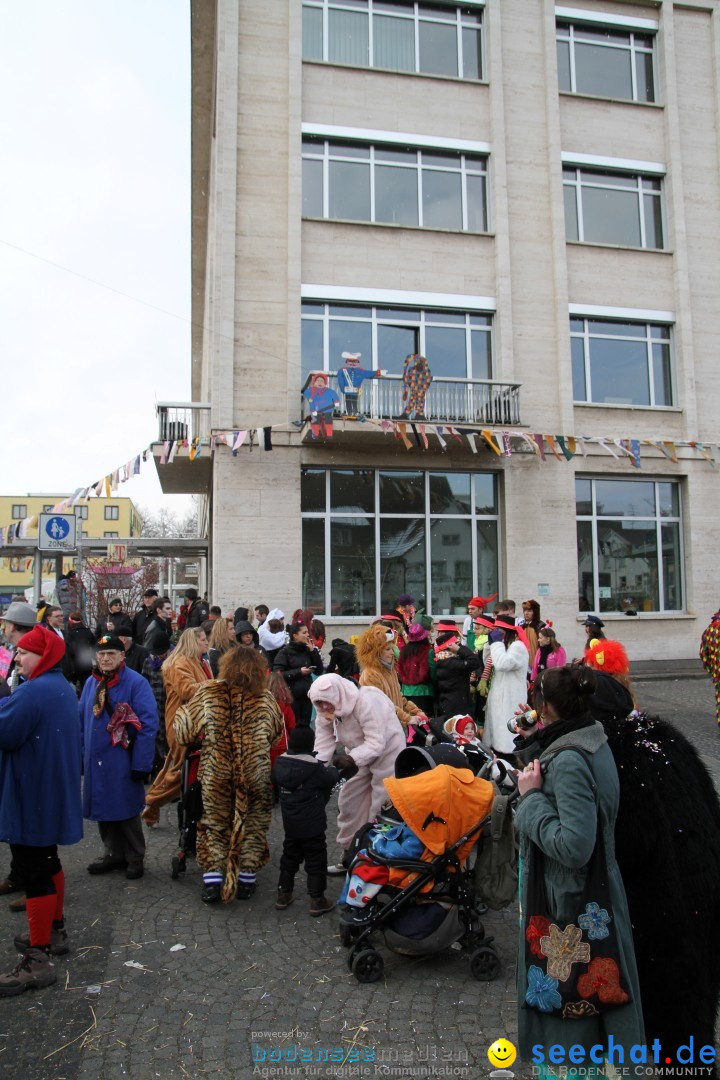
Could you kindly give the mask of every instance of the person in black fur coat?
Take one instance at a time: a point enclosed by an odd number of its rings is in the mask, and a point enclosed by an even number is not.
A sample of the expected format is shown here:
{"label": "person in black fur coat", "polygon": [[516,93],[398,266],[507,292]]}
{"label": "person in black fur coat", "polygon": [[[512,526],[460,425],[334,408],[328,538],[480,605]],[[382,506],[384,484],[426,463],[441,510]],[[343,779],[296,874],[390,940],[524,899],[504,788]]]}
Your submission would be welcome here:
{"label": "person in black fur coat", "polygon": [[[620,806],[616,826],[616,855],[625,886],[632,923],[648,1047],[657,1037],[662,1048],[661,1063],[669,1056],[671,1064],[656,1067],[660,1077],[669,1069],[674,1077],[695,1075],[699,1048],[714,1044],[715,1021],[720,997],[720,801],[711,776],[695,747],[679,729],[666,720],[635,710],[629,687],[627,655],[618,642],[602,641],[586,653],[586,662],[598,672],[598,688],[591,701],[591,712],[604,726],[620,777]],[[694,1040],[694,1066],[678,1064],[677,1047],[689,1045],[690,1035]],[[702,1076],[717,1077],[715,1065]]]}

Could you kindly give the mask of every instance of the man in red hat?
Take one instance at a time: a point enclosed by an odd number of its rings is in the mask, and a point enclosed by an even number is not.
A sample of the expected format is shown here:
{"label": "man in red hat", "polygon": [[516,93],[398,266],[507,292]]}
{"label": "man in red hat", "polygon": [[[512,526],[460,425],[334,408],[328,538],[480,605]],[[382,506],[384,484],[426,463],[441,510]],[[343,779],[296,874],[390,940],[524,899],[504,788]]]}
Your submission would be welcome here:
{"label": "man in red hat", "polygon": [[30,988],[51,986],[57,978],[50,956],[69,952],[63,914],[64,875],[56,846],[74,844],[82,838],[82,813],[80,795],[80,734],[75,691],[62,674],[65,640],[39,624],[19,639],[15,661],[25,680],[0,708],[0,840],[10,844],[13,864],[19,868],[27,897],[28,935],[15,938],[15,945],[24,952],[20,962],[7,974],[0,977],[0,996],[15,996]]}

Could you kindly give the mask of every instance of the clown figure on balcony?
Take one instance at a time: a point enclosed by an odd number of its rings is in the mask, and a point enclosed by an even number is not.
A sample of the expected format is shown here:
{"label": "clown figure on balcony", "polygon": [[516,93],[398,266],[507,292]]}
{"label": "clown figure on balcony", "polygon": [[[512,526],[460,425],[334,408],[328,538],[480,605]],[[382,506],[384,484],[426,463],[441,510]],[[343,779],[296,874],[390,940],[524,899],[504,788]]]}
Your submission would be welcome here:
{"label": "clown figure on balcony", "polygon": [[418,354],[409,354],[404,361],[402,376],[403,386],[403,415],[411,419],[423,419],[425,411],[425,398],[432,379],[427,359],[423,356]]}
{"label": "clown figure on balcony", "polygon": [[342,352],[342,359],[346,362],[338,371],[338,385],[343,395],[345,412],[349,416],[359,416],[358,404],[362,388],[362,383],[367,379],[382,378],[382,371],[366,369],[360,366],[360,353]]}
{"label": "clown figure on balcony", "polygon": [[327,374],[320,372],[313,374],[309,387],[304,390],[303,394],[307,402],[310,415],[312,436],[315,440],[321,435],[325,437],[332,437],[333,431],[333,414],[335,409],[339,404],[339,396],[336,391],[329,386],[329,379]]}

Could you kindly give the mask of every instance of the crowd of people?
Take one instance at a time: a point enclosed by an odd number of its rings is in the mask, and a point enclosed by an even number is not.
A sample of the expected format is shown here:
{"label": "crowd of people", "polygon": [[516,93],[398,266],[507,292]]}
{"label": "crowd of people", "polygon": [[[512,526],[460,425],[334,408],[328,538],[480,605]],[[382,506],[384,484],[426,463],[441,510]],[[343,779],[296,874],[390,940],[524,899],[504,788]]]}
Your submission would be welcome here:
{"label": "crowd of people", "polygon": [[[654,1037],[711,1042],[720,986],[716,963],[700,981],[702,959],[719,954],[717,906],[720,901],[720,806],[711,778],[690,742],[674,727],[635,708],[625,648],[605,636],[602,619],[588,613],[584,653],[572,663],[536,600],[524,601],[519,616],[513,601],[472,596],[463,625],[455,617],[431,618],[407,595],[349,640],[326,641],[326,628],[311,610],[245,605],[228,614],[188,589],[177,620],[170,599],[149,588],[132,616],[114,599],[92,633],[78,612],[47,604],[40,614],[19,598],[4,612],[4,636],[12,658],[0,687],[0,839],[10,845],[11,866],[0,888],[26,910],[28,933],[15,938],[23,957],[0,981],[0,997],[55,982],[53,958],[70,949],[63,913],[65,880],[57,848],[80,840],[83,819],[97,822],[102,853],[87,866],[88,873],[144,876],[145,830],[157,828],[162,808],[183,798],[183,764],[190,749],[199,755],[198,779],[202,800],[196,847],[204,903],[250,899],[269,857],[268,834],[276,801],[285,828],[275,906],[281,912],[295,901],[295,878],[304,863],[311,916],[322,916],[335,907],[326,894],[328,874],[344,874],[352,862],[354,838],[382,809],[397,759],[406,748],[451,739],[462,753],[478,745],[515,774],[519,796],[514,817],[521,847],[521,943],[518,968],[520,1051],[526,1061],[536,1043],[641,1044]],[[670,1010],[663,988],[683,975],[702,985],[704,1006],[693,996]],[[332,790],[338,790],[337,858],[328,865],[327,808]],[[709,664],[720,634],[712,623],[702,642]],[[575,980],[569,970],[583,959],[588,972]],[[591,884],[598,893],[579,915]],[[611,938],[596,956],[596,939]],[[591,941],[580,943],[585,924]]]}

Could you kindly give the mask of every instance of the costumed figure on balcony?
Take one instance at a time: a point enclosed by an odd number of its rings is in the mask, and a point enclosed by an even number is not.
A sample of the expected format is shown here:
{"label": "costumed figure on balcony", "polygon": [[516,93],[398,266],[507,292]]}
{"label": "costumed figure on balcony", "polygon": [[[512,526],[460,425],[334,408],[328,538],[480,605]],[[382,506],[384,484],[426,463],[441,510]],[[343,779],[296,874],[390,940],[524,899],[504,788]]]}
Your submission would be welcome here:
{"label": "costumed figure on balcony", "polygon": [[403,386],[403,414],[411,419],[423,419],[425,410],[425,398],[432,379],[427,359],[423,356],[418,354],[409,354],[404,361],[402,376]]}
{"label": "costumed figure on balcony", "polygon": [[307,402],[310,415],[312,436],[315,440],[319,436],[332,437],[333,431],[333,412],[339,404],[339,396],[336,391],[329,386],[328,376],[324,373],[319,372],[312,375],[310,385],[304,390],[303,395]]}
{"label": "costumed figure on balcony", "polygon": [[357,353],[343,352],[342,357],[345,363],[338,371],[338,384],[343,396],[345,413],[349,416],[359,416],[358,404],[362,389],[362,384],[366,379],[381,378],[383,374],[381,370],[369,370],[360,366],[360,360],[361,354]]}

